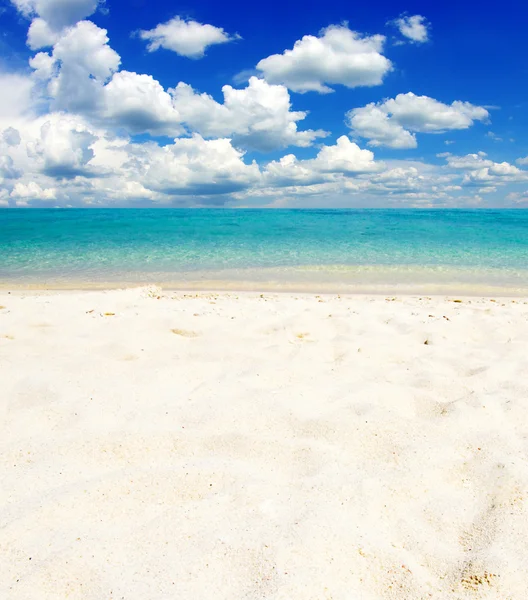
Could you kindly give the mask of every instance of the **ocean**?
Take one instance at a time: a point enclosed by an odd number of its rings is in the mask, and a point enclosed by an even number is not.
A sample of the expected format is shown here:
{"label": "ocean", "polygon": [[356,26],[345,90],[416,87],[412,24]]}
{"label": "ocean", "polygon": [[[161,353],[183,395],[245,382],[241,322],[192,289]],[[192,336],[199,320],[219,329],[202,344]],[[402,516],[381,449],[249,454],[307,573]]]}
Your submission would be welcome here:
{"label": "ocean", "polygon": [[450,292],[523,294],[528,292],[528,210],[431,210],[411,209],[367,210],[129,209],[7,209],[0,211],[0,283],[2,287],[79,288],[157,284],[167,288],[192,289],[283,290],[345,292],[407,291],[421,293]]}

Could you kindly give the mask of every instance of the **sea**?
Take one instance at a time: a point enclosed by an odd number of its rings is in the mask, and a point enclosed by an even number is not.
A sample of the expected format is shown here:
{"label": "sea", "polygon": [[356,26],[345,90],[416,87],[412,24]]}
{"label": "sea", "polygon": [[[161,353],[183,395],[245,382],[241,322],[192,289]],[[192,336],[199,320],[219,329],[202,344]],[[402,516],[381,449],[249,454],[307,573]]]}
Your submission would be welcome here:
{"label": "sea", "polygon": [[499,294],[524,295],[528,293],[528,210],[353,209],[347,210],[206,209],[0,209],[0,284],[2,288],[74,289],[158,285],[166,289],[342,292]]}

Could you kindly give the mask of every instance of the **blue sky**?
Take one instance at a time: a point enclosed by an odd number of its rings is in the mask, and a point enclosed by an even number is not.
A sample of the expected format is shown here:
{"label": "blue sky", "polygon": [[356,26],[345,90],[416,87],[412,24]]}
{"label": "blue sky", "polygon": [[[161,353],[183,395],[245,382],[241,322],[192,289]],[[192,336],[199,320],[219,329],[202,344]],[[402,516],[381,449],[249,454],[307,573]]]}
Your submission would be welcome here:
{"label": "blue sky", "polygon": [[486,6],[480,2],[382,2],[360,5],[342,2],[271,2],[251,6],[245,3],[201,1],[184,3],[137,0],[4,0],[0,7],[1,40],[0,81],[4,97],[0,110],[0,206],[311,206],[523,207],[528,201],[528,152],[526,106],[527,71],[524,32],[528,9],[519,1]]}

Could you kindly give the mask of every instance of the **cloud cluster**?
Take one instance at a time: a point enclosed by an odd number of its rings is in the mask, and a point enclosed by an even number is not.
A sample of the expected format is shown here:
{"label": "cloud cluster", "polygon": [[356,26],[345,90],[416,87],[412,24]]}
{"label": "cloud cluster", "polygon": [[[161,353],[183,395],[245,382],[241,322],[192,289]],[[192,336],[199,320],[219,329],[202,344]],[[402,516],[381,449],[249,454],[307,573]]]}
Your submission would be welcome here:
{"label": "cloud cluster", "polygon": [[35,72],[35,77],[46,86],[52,110],[66,111],[87,117],[98,123],[121,128],[132,135],[146,133],[156,136],[177,136],[196,132],[206,137],[230,137],[240,147],[267,151],[292,145],[304,147],[311,145],[316,138],[326,136],[326,131],[299,130],[297,123],[305,118],[307,113],[303,111],[292,111],[288,90],[283,85],[274,85],[255,77],[251,78],[245,89],[236,89],[228,85],[223,87],[224,103],[220,104],[207,94],[200,94],[187,84],[181,82],[174,88],[167,90],[151,76],[119,69],[121,57],[110,47],[107,32],[89,21],[80,21],[75,26],[65,29],[55,42],[50,52],[40,52],[29,61]]}
{"label": "cloud cluster", "polygon": [[508,163],[495,163],[482,153],[464,156],[444,155],[446,166],[437,166],[415,161],[376,160],[373,152],[361,147],[346,136],[321,146],[313,158],[300,159],[290,153],[260,165],[251,160],[226,137],[207,139],[199,134],[176,138],[172,143],[136,142],[125,136],[117,135],[83,117],[57,112],[20,122],[18,127],[4,127],[0,132],[0,173],[3,204],[62,206],[148,204],[221,204],[239,202],[273,203],[279,199],[295,202],[295,198],[320,197],[342,198],[345,203],[353,197],[422,206],[452,202],[453,195],[477,187],[479,192],[514,182],[526,183],[528,173]]}
{"label": "cloud cluster", "polygon": [[[221,98],[195,90],[189,83],[175,81],[166,87],[149,74],[121,69],[121,56],[111,47],[108,32],[87,19],[101,4],[96,0],[11,0],[30,22],[27,43],[35,53],[30,60],[32,75],[0,73],[0,206],[194,205],[257,204],[283,205],[313,198],[313,202],[400,204],[421,206],[450,205],[458,199],[474,202],[504,186],[527,183],[527,172],[521,168],[528,160],[519,158],[517,165],[493,161],[482,152],[463,156],[444,153],[445,164],[429,164],[416,160],[380,160],[357,139],[364,138],[369,147],[416,148],[418,133],[438,133],[466,129],[489,118],[487,109],[459,100],[447,105],[433,98],[408,93],[351,110],[345,115],[352,137],[302,127],[308,111],[294,110],[291,92],[331,92],[338,84],[349,88],[380,85],[393,66],[384,53],[385,36],[359,34],[345,25],[332,25],[315,36],[306,35],[289,50],[263,59],[257,65],[258,76],[252,76],[242,88],[224,84]],[[236,39],[221,28],[177,17],[139,34],[152,52],[162,47],[189,58],[200,58],[212,46]],[[403,36],[418,43],[427,40],[427,23],[417,15],[398,25]],[[276,153],[256,161],[252,153]],[[511,202],[523,201],[521,192]],[[291,148],[305,148],[296,155]]]}

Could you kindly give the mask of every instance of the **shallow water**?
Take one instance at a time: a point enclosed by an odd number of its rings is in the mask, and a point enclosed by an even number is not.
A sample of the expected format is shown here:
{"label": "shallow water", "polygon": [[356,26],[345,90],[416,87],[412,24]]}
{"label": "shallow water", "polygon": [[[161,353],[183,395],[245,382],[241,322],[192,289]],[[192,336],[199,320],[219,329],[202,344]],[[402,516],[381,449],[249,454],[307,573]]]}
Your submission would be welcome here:
{"label": "shallow water", "polygon": [[0,210],[0,282],[5,285],[83,286],[124,283],[137,284],[152,283],[169,284],[176,287],[250,287],[341,289],[411,286],[425,287],[507,288],[514,291],[528,289],[528,210],[306,210],[144,209]]}

